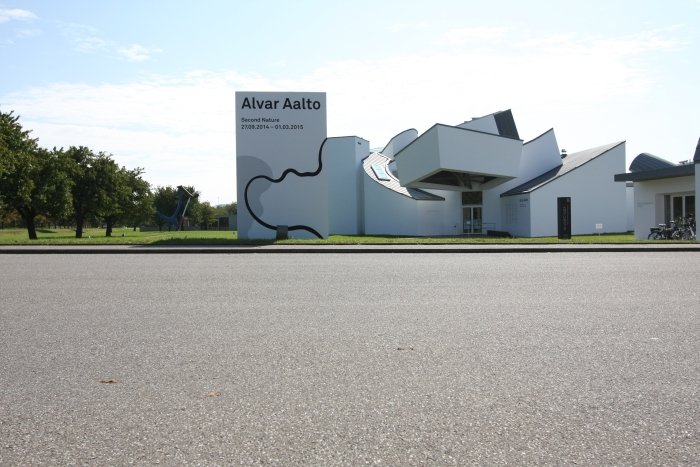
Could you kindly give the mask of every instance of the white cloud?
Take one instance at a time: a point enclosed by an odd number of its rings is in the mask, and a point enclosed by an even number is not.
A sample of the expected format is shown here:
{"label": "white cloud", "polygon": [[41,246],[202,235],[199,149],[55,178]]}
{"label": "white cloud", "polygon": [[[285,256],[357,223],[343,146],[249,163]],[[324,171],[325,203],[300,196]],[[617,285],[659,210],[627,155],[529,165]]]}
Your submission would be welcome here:
{"label": "white cloud", "polygon": [[143,46],[139,44],[133,44],[126,47],[121,47],[117,49],[117,52],[124,58],[130,61],[140,62],[145,61],[150,59],[152,54],[161,52],[163,50],[156,48],[148,48]]}
{"label": "white cloud", "polygon": [[441,35],[436,42],[443,45],[462,45],[477,41],[491,41],[502,38],[508,31],[508,28],[500,27],[472,27],[470,28],[461,28],[449,30]]}
{"label": "white cloud", "polygon": [[[44,146],[84,145],[114,154],[117,162],[128,167],[144,166],[147,179],[156,185],[191,184],[202,191],[204,200],[226,202],[235,199],[235,120],[234,97],[235,90],[319,90],[327,92],[329,136],[357,135],[369,140],[372,147],[384,145],[394,134],[412,127],[423,132],[436,122],[454,124],[499,110],[513,109],[521,137],[531,139],[554,125],[561,145],[573,151],[628,138],[635,127],[653,119],[643,113],[645,98],[655,89],[657,76],[644,60],[646,54],[679,46],[658,31],[644,37],[643,46],[638,43],[639,36],[586,40],[572,36],[530,39],[502,49],[451,49],[449,53],[420,53],[369,60],[340,61],[324,65],[298,80],[279,79],[260,75],[195,71],[183,76],[153,78],[134,83],[103,85],[63,84],[32,88],[0,98],[4,108],[16,110],[26,128],[31,128]],[[620,119],[626,107],[641,109],[640,114]]]}
{"label": "white cloud", "polygon": [[21,39],[38,36],[43,32],[39,29],[31,28],[33,29],[21,29],[17,31],[16,36],[16,37]]}
{"label": "white cloud", "polygon": [[37,16],[33,13],[31,11],[19,9],[0,9],[0,23],[5,23],[14,20],[30,20],[37,19]]}
{"label": "white cloud", "polygon": [[144,82],[93,86],[81,84],[60,84],[30,89],[2,98],[2,102],[19,113],[23,125],[39,138],[41,145],[47,147],[63,147],[85,145],[97,151],[112,153],[119,164],[132,168],[138,166],[146,168],[146,179],[155,185],[192,184],[203,192],[204,199],[214,202],[229,202],[235,199],[234,90],[239,86],[267,86],[265,82],[249,78],[242,78],[232,73],[217,75],[200,72],[173,79],[152,79]]}
{"label": "white cloud", "polygon": [[410,31],[425,30],[430,27],[430,23],[426,21],[421,21],[417,22],[395,23],[389,25],[388,30],[394,33]]}
{"label": "white cloud", "polygon": [[80,24],[70,23],[65,23],[60,25],[63,34],[69,38],[76,50],[87,53],[95,52],[101,50],[107,49],[109,42],[101,37],[98,30],[92,27]]}

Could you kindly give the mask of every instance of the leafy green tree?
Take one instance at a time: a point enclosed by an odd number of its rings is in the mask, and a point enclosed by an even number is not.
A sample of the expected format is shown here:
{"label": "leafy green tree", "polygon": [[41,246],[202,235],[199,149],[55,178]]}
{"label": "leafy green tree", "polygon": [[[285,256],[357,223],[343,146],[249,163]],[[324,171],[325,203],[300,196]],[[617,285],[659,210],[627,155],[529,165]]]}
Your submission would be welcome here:
{"label": "leafy green tree", "polygon": [[30,132],[23,129],[19,122],[19,116],[15,116],[13,112],[5,113],[0,111],[0,203],[7,209],[16,210],[25,222],[30,239],[37,239],[35,220],[37,216],[62,217],[70,206],[70,191],[71,181],[68,175],[68,163],[62,152],[57,150],[49,151],[39,147],[36,139],[30,138]]}
{"label": "leafy green tree", "polygon": [[[165,223],[158,215],[158,213],[168,216],[172,215],[177,207],[178,200],[177,195],[178,189],[171,186],[157,187],[153,195],[155,209],[156,213],[153,218],[160,231]],[[189,193],[193,194],[193,198],[191,198],[186,213],[186,217],[197,223],[198,215],[198,202],[199,193],[191,186],[183,186]],[[171,230],[169,225],[168,230]]]}
{"label": "leafy green tree", "polygon": [[126,171],[127,181],[129,189],[129,198],[125,208],[123,220],[127,225],[132,225],[135,231],[137,226],[145,222],[153,216],[155,211],[154,204],[154,198],[152,193],[150,184],[141,177],[144,171],[141,167],[135,169]]}
{"label": "leafy green tree", "polygon": [[[190,200],[187,210],[185,213],[185,218],[190,220],[194,224],[200,224],[201,216],[198,215],[200,202],[199,197],[200,193],[192,186],[183,186],[187,191],[193,195],[193,196]],[[183,228],[184,230],[184,223]]]}
{"label": "leafy green tree", "polygon": [[177,189],[170,186],[158,186],[153,193],[153,202],[155,210],[153,217],[154,221],[159,228],[160,231],[165,223],[157,214],[158,213],[168,216],[174,212],[177,206]]}
{"label": "leafy green tree", "polygon": [[0,229],[4,228],[8,226],[16,227],[21,218],[20,214],[14,209],[3,206],[0,203]]}
{"label": "leafy green tree", "polygon": [[219,205],[215,207],[215,213],[217,217],[222,217],[237,213],[237,202],[227,204]]}
{"label": "leafy green tree", "polygon": [[101,184],[101,189],[98,196],[98,200],[97,215],[104,220],[105,226],[105,236],[111,237],[115,225],[125,213],[127,204],[130,202],[130,191],[128,181],[128,175],[126,169],[120,169],[116,163],[110,159],[99,159],[96,165]]}
{"label": "leafy green tree", "polygon": [[[237,209],[237,205],[234,201],[233,203],[218,205],[214,207],[214,220],[216,224],[219,229],[223,228],[224,230],[230,228],[229,221],[231,215],[236,213]],[[222,218],[227,219],[221,223],[217,222]]]}
{"label": "leafy green tree", "polygon": [[76,229],[76,238],[82,238],[85,222],[92,217],[102,217],[113,222],[114,216],[118,215],[119,193],[120,182],[118,173],[119,168],[109,155],[102,152],[96,153],[84,146],[77,147],[71,146],[66,153],[71,162],[71,177],[73,181],[72,192],[72,204]]}
{"label": "leafy green tree", "polygon": [[140,168],[129,170],[124,167],[119,168],[114,164],[107,163],[102,172],[105,179],[100,205],[98,209],[100,217],[105,220],[106,236],[111,237],[114,226],[119,222],[133,224],[135,230],[137,224],[152,215],[153,209],[150,194],[150,185],[140,177],[144,170]]}
{"label": "leafy green tree", "polygon": [[206,202],[199,202],[195,203],[195,205],[191,207],[191,213],[192,219],[195,224],[199,225],[201,229],[208,230],[210,225],[212,225],[216,220],[216,215],[214,207],[212,207],[210,203],[205,201]]}

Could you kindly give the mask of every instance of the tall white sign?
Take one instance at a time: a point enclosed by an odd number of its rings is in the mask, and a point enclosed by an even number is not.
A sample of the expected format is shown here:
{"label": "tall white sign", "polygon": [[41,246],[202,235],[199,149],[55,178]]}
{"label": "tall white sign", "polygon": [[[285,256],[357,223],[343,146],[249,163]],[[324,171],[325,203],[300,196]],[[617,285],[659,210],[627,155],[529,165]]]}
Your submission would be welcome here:
{"label": "tall white sign", "polygon": [[306,92],[236,92],[236,124],[238,231],[239,239],[274,239],[278,232],[287,232],[290,238],[326,238],[328,234],[328,205],[327,182],[323,167],[323,145],[327,135],[326,93]]}

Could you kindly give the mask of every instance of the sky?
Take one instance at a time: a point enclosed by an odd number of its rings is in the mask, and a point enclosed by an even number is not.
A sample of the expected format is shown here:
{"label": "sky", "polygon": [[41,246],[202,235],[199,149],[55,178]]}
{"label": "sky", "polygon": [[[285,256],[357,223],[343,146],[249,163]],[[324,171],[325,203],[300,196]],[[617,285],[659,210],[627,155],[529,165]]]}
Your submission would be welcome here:
{"label": "sky", "polygon": [[529,141],[553,127],[560,147],[571,153],[613,142],[626,141],[627,163],[644,151],[675,163],[692,158],[700,133],[700,0],[501,0],[494,2],[463,0],[279,1],[181,0],[0,0],[0,111],[14,111],[43,148],[81,146],[108,153],[123,167],[145,169],[145,178],[154,186],[194,185],[204,201],[220,204],[236,201],[235,134],[235,91],[302,91],[327,93],[328,136],[356,135],[368,140],[371,148],[381,148],[396,134],[411,127],[422,133],[436,123],[453,125],[501,110],[511,109],[522,140]]}

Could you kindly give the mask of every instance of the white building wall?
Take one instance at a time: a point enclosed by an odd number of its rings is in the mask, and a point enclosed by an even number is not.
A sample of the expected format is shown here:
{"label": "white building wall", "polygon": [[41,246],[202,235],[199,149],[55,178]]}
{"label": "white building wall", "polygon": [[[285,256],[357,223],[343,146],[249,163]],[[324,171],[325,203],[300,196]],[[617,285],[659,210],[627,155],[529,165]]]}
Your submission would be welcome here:
{"label": "white building wall", "polygon": [[[557,212],[557,197],[571,197],[572,235],[598,233],[625,232],[627,228],[626,197],[626,184],[614,182],[614,174],[624,172],[625,168],[625,144],[623,143],[583,165],[533,191],[530,198],[531,206],[531,237],[556,236],[558,231]],[[596,230],[596,224],[604,224],[601,231]]]}
{"label": "white building wall", "polygon": [[459,203],[461,198],[457,192],[445,192],[430,190],[436,195],[446,197],[445,201],[416,200],[398,193],[386,188],[363,173],[362,180],[364,188],[364,230],[366,235],[438,236],[449,235],[454,235],[455,226],[459,227],[461,223],[461,217],[456,221],[456,215],[459,211]]}
{"label": "white building wall", "polygon": [[446,198],[444,202],[434,203],[440,206],[442,213],[442,232],[438,235],[451,236],[460,235],[463,233],[462,228],[463,217],[461,199],[461,192],[437,190],[425,190],[441,197]]}
{"label": "white building wall", "polygon": [[483,211],[482,212],[484,228],[486,229],[499,230],[505,230],[502,226],[502,209],[500,197],[501,191],[500,186],[482,192],[483,197],[482,200]]}
{"label": "white building wall", "polygon": [[324,169],[327,173],[328,189],[329,232],[333,234],[357,235],[362,234],[362,226],[363,194],[361,178],[363,174],[361,160],[369,155],[369,142],[359,137],[343,137],[329,138],[324,148]]}
{"label": "white building wall", "polygon": [[500,203],[501,225],[495,229],[506,231],[516,237],[529,237],[531,232],[530,215],[530,194],[521,194],[523,195],[505,197],[499,199]]}
{"label": "white building wall", "polygon": [[416,236],[420,235],[420,226],[416,201],[392,191],[375,182],[367,176],[363,176],[364,194],[364,230],[366,235],[401,235]]}
{"label": "white building wall", "polygon": [[440,236],[445,235],[445,228],[443,211],[444,209],[444,203],[439,201],[416,201],[418,230],[417,231],[417,235],[424,236]]}
{"label": "white building wall", "polygon": [[[529,236],[529,196],[526,201],[520,202],[518,197],[514,200],[504,198],[503,201],[500,195],[505,192],[561,165],[562,161],[554,130],[550,129],[538,137],[524,144],[517,177],[489,190],[484,191],[483,197],[484,213],[484,223],[495,230],[506,231],[516,236]],[[527,217],[527,223],[523,223]],[[518,222],[513,221],[517,218]]]}
{"label": "white building wall", "polygon": [[[510,182],[512,187],[519,185],[562,165],[561,153],[555,136],[554,129],[550,130],[523,145],[522,156],[520,162],[519,174],[516,183]],[[500,192],[507,191],[507,189]]]}
{"label": "white building wall", "polygon": [[636,240],[645,240],[650,232],[650,228],[655,227],[659,224],[665,222],[665,216],[664,197],[667,195],[676,195],[697,193],[697,177],[689,176],[645,181],[638,181],[634,183],[634,228]]}
{"label": "white building wall", "polygon": [[627,223],[627,232],[634,231],[635,228],[634,223],[634,186],[632,182],[626,182],[626,201]]}

